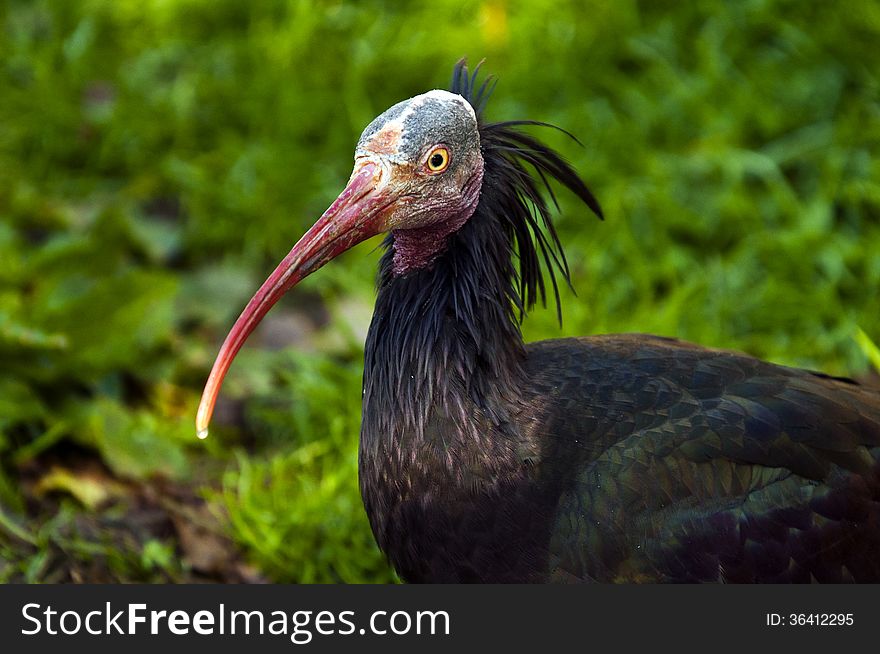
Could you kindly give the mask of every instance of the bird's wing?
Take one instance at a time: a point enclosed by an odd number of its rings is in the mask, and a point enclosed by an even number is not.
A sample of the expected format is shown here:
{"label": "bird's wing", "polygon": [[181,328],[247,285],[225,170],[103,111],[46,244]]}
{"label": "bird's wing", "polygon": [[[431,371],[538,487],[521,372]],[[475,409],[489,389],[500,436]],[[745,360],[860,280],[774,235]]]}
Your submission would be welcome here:
{"label": "bird's wing", "polygon": [[545,466],[561,487],[550,545],[553,572],[559,579],[721,581],[809,581],[880,580],[880,392],[843,379],[774,365],[735,353],[705,349],[668,339],[627,335],[551,341],[530,345],[529,358],[536,394],[544,403]]}

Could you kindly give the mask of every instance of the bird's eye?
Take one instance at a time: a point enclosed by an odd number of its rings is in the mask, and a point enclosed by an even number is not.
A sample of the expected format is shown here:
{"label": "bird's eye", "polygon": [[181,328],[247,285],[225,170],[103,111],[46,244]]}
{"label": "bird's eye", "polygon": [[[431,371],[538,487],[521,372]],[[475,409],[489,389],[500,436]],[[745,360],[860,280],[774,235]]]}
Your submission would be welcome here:
{"label": "bird's eye", "polygon": [[448,150],[444,147],[436,147],[427,158],[427,167],[430,172],[435,173],[439,173],[445,170],[448,166],[450,158]]}

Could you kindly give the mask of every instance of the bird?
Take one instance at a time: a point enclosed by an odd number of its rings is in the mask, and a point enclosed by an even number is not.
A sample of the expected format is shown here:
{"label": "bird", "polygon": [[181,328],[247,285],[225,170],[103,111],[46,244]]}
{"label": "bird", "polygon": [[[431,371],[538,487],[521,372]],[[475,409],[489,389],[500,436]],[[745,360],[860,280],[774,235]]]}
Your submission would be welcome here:
{"label": "bird", "polygon": [[552,293],[560,312],[559,282],[571,283],[568,265],[551,218],[558,209],[552,185],[566,188],[600,219],[601,205],[571,165],[532,133],[554,125],[532,120],[487,122],[484,111],[497,81],[458,61],[448,90],[433,90],[397,103],[368,124],[356,145],[353,174],[341,194],[290,251],[249,302],[224,341],[203,392],[195,427],[204,438],[222,380],[247,336],[280,297],[305,277],[357,243],[384,233],[374,312],[364,345],[363,408],[358,458],[360,492],[375,540],[403,581],[415,583],[697,583],[880,582],[880,391],[847,378],[772,364],[740,353],[703,347],[670,338],[636,333],[559,338],[525,344],[521,332],[523,316]]}

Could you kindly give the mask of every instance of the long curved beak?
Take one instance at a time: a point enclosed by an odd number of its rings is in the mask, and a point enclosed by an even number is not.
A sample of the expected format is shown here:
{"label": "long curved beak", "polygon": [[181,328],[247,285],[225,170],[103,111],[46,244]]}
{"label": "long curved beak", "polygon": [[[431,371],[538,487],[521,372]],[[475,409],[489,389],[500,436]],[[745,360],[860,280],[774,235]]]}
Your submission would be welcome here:
{"label": "long curved beak", "polygon": [[382,181],[383,169],[374,162],[368,161],[357,166],[346,188],[319,219],[295,245],[250,300],[227,336],[217,356],[203,392],[196,419],[197,437],[204,439],[208,433],[208,427],[222,382],[234,358],[250,334],[275,303],[293,286],[332,259],[357,244],[385,230],[385,212],[396,198],[389,192],[387,180]]}

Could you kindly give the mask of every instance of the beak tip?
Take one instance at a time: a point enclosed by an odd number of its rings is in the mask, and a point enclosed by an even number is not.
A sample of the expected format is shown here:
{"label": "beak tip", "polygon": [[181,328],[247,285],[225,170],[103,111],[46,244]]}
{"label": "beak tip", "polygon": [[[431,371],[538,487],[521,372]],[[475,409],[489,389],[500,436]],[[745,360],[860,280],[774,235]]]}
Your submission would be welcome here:
{"label": "beak tip", "polygon": [[207,438],[209,431],[209,427],[210,419],[214,403],[203,400],[200,404],[195,423],[197,439],[202,440]]}

